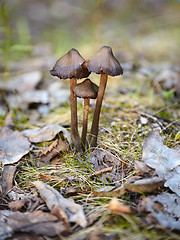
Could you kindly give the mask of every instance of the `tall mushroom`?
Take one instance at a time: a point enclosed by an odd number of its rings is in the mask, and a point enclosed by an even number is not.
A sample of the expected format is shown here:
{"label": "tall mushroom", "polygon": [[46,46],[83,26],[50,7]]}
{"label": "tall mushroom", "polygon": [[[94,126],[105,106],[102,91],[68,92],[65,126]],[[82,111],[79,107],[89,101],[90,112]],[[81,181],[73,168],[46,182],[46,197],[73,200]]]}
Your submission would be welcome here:
{"label": "tall mushroom", "polygon": [[76,96],[80,98],[84,98],[84,104],[83,121],[83,126],[81,139],[82,141],[82,147],[83,151],[85,151],[86,139],[87,132],[88,118],[89,109],[90,99],[96,99],[99,87],[91,81],[91,80],[87,78],[81,83],[80,83],[73,87],[73,91]]}
{"label": "tall mushroom", "polygon": [[77,83],[77,79],[85,78],[89,76],[90,73],[87,68],[83,68],[82,66],[85,62],[85,60],[79,53],[76,49],[73,48],[69,51],[57,61],[52,70],[50,71],[51,75],[59,77],[61,79],[65,79],[70,78],[70,97],[71,117],[71,132],[72,142],[76,148],[77,150],[81,150],[81,143],[78,132],[77,108],[77,98],[73,93],[72,89]]}
{"label": "tall mushroom", "polygon": [[102,46],[99,50],[94,56],[90,58],[87,64],[87,66],[88,70],[98,74],[101,74],[100,79],[99,89],[97,98],[96,103],[91,130],[89,138],[89,140],[91,147],[95,147],[97,144],[97,138],[99,126],[99,121],[102,102],[107,82],[108,76],[108,75],[113,76],[123,75],[123,70],[120,64],[116,58],[114,56],[111,47],[106,46]]}

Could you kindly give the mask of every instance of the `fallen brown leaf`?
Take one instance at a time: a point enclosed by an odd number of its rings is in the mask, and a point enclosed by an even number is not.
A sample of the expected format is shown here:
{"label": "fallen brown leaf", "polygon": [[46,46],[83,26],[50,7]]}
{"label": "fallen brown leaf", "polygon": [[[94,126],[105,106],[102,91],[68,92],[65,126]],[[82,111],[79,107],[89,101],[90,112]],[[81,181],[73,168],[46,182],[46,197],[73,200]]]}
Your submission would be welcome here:
{"label": "fallen brown leaf", "polygon": [[20,233],[18,232],[25,233],[30,233],[40,235],[46,235],[50,237],[53,237],[61,233],[63,233],[67,231],[66,227],[64,226],[63,222],[59,221],[56,216],[41,211],[29,212],[21,213],[23,212],[14,212],[6,210],[2,210],[4,211],[0,211],[0,217],[1,221],[0,228],[0,239],[3,240],[14,235],[16,233]]}
{"label": "fallen brown leaf", "polygon": [[6,127],[2,128],[0,128],[0,161],[1,161],[3,165],[10,164],[12,164],[18,162],[22,157],[23,156],[29,152],[30,144],[30,143],[27,138],[23,136],[23,134],[17,131],[13,131],[10,129]]}
{"label": "fallen brown leaf", "polygon": [[77,204],[71,199],[64,198],[59,192],[52,187],[40,181],[36,181],[32,183],[36,186],[36,187],[40,193],[41,196],[46,203],[47,207],[52,211],[55,211],[56,206],[58,210],[62,208],[65,213],[67,214],[69,222],[75,222],[78,224],[82,227],[86,227],[87,225],[87,221],[81,205]]}
{"label": "fallen brown leaf", "polygon": [[25,207],[26,202],[27,202],[26,198],[24,198],[16,201],[12,201],[8,203],[9,208],[13,211],[17,211],[21,210],[24,205]]}
{"label": "fallen brown leaf", "polygon": [[140,212],[149,212],[152,217],[148,219],[152,219],[155,218],[157,222],[158,222],[165,227],[175,230],[180,230],[180,199],[176,194],[172,194],[165,192],[162,193],[156,196],[152,196],[141,200],[139,204],[138,209]]}
{"label": "fallen brown leaf", "polygon": [[40,142],[49,141],[53,139],[58,133],[63,132],[64,137],[69,141],[67,142],[71,142],[70,134],[66,129],[59,125],[51,124],[39,129],[29,129],[22,131],[22,134],[26,137],[32,142]]}
{"label": "fallen brown leaf", "polygon": [[68,151],[69,149],[69,145],[60,139],[58,138],[41,154],[39,159],[38,160],[47,164],[48,163],[49,163],[51,159],[55,157],[59,152],[64,151]]}
{"label": "fallen brown leaf", "polygon": [[5,195],[11,190],[13,186],[13,182],[14,176],[16,170],[16,166],[11,164],[7,165],[6,164],[3,168],[1,180],[0,184],[1,184],[3,194]]}
{"label": "fallen brown leaf", "polygon": [[120,213],[131,214],[132,212],[129,206],[127,206],[119,202],[117,198],[113,198],[110,202],[108,207],[111,212],[116,213]]}

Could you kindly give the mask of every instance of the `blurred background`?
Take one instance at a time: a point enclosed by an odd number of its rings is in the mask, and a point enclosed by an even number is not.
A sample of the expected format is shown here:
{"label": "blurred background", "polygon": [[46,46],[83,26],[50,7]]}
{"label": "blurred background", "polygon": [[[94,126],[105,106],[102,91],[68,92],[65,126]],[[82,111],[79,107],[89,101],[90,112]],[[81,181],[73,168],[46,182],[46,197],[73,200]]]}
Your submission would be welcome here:
{"label": "blurred background", "polygon": [[[106,107],[110,104],[129,107],[140,106],[153,109],[155,113],[159,109],[175,101],[174,97],[180,97],[180,66],[179,62],[180,50],[180,1],[175,0],[64,0],[0,0],[0,114],[4,117],[9,110],[15,111],[20,110],[38,109],[40,115],[47,115],[51,111],[60,107],[67,113],[69,97],[69,81],[60,81],[50,75],[49,71],[58,59],[72,48],[76,48],[84,58],[88,59],[96,53],[101,46],[107,45],[112,47],[114,54],[121,64],[124,70],[123,76],[119,76],[108,82],[105,100]],[[99,85],[99,75],[91,74],[90,79]],[[171,111],[166,117],[172,117]],[[60,121],[57,113],[57,123]]]}
{"label": "blurred background", "polygon": [[63,54],[67,52],[70,48],[77,48],[84,57],[88,58],[98,50],[102,45],[108,45],[112,47],[121,62],[132,61],[136,62],[142,59],[157,61],[171,61],[175,62],[178,61],[180,41],[180,2],[177,0],[113,0],[7,0],[1,1],[0,32],[0,50],[1,72],[5,69],[7,72],[11,61],[19,61],[36,56],[50,56],[54,55],[59,58]]}

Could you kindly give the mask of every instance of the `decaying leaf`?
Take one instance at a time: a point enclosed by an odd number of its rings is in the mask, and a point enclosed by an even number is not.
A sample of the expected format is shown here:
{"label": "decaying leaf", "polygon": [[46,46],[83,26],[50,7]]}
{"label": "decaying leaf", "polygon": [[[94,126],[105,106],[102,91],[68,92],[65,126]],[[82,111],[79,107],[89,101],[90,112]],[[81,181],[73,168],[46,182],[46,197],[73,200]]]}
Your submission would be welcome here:
{"label": "decaying leaf", "polygon": [[30,143],[26,137],[24,137],[22,133],[17,131],[13,131],[10,129],[6,127],[4,128],[0,128],[0,162],[1,160],[3,165],[15,163],[19,161],[22,157],[23,156],[29,152],[30,144]]}
{"label": "decaying leaf", "polygon": [[2,188],[2,191],[4,195],[8,193],[12,188],[13,187],[13,183],[14,175],[16,170],[16,166],[15,166],[11,164],[7,165],[6,164],[3,168],[2,175],[0,183]]}
{"label": "decaying leaf", "polygon": [[49,141],[53,139],[58,133],[63,132],[64,136],[68,141],[69,142],[71,142],[70,134],[66,129],[59,125],[55,125],[51,124],[52,125],[48,125],[40,129],[30,129],[22,131],[23,135],[27,137],[30,141],[35,143],[40,142]]}
{"label": "decaying leaf", "polygon": [[160,194],[157,196],[152,196],[149,200],[149,197],[147,201],[146,202],[143,198],[143,208],[139,208],[141,211],[141,209],[145,210],[144,209],[148,212],[149,212],[156,218],[159,223],[165,227],[175,230],[180,230],[180,199],[176,194],[172,194],[165,192],[161,194]]}
{"label": "decaying leaf", "polygon": [[[142,162],[152,169],[154,170],[153,176],[158,176],[159,180],[165,181],[164,186],[168,187],[173,191],[180,196],[180,148],[174,149],[169,148],[163,144],[164,139],[160,136],[158,131],[152,131],[146,139],[143,148],[143,153]],[[142,167],[141,170],[142,172]]]}
{"label": "decaying leaf", "polygon": [[82,206],[81,206],[77,204],[71,199],[67,199],[62,196],[59,192],[50,186],[40,181],[35,181],[33,183],[39,191],[41,196],[46,203],[48,208],[52,211],[54,208],[59,207],[63,209],[67,215],[68,217],[69,222],[75,222],[81,226],[81,227],[85,227],[87,226],[87,222]]}
{"label": "decaying leaf", "polygon": [[110,152],[101,150],[102,149],[95,149],[90,155],[87,161],[89,163],[90,163],[93,169],[98,170],[105,169],[103,168],[110,167],[116,165],[120,165],[120,161],[113,155]]}
{"label": "decaying leaf", "polygon": [[27,200],[25,199],[27,198],[25,198],[18,200],[9,202],[8,204],[9,208],[13,211],[17,211],[21,210],[21,208],[25,205]]}
{"label": "decaying leaf", "polygon": [[39,235],[46,235],[52,237],[64,232],[67,230],[63,223],[57,219],[57,217],[48,213],[45,213],[41,211],[29,212],[22,213],[20,212],[13,212],[6,210],[2,210],[4,211],[0,211],[0,239],[2,240],[6,239],[16,233],[20,232],[25,233],[25,232],[29,233],[33,233]]}
{"label": "decaying leaf", "polygon": [[116,213],[122,213],[131,214],[132,212],[129,206],[127,206],[119,202],[117,198],[113,198],[110,202],[108,207],[111,212]]}
{"label": "decaying leaf", "polygon": [[38,160],[45,163],[49,163],[52,158],[56,156],[59,152],[64,151],[68,151],[69,147],[69,145],[60,139],[58,138],[41,154],[39,159]]}
{"label": "decaying leaf", "polygon": [[143,178],[139,176],[134,176],[127,179],[127,181],[125,183],[118,187],[104,187],[100,189],[95,191],[94,194],[96,196],[104,196],[115,197],[119,197],[123,195],[128,191],[140,193],[149,193],[153,192],[159,188],[161,186],[163,186],[164,181],[162,181],[159,177],[155,176],[150,178]]}

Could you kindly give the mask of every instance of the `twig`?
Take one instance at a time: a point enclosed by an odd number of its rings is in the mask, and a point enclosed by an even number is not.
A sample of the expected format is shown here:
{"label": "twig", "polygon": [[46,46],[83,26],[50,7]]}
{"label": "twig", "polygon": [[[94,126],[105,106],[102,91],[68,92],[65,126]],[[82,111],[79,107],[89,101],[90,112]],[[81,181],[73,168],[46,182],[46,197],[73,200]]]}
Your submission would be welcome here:
{"label": "twig", "polygon": [[92,177],[103,174],[104,173],[112,171],[113,167],[108,167],[103,169],[93,172],[95,173],[92,173],[90,177]]}

